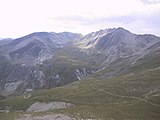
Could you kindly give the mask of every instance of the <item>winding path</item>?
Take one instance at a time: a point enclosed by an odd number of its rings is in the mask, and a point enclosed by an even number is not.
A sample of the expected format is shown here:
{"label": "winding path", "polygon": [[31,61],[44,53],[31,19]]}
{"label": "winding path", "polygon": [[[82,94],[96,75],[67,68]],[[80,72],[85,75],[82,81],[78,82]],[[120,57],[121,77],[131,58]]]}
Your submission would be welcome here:
{"label": "winding path", "polygon": [[132,96],[128,96],[118,95],[105,91],[102,89],[96,89],[92,84],[91,87],[95,90],[99,92],[103,92],[104,93],[115,97],[126,98],[137,99],[144,102],[149,104],[153,106],[160,107],[160,104],[153,103],[145,99],[138,97]]}

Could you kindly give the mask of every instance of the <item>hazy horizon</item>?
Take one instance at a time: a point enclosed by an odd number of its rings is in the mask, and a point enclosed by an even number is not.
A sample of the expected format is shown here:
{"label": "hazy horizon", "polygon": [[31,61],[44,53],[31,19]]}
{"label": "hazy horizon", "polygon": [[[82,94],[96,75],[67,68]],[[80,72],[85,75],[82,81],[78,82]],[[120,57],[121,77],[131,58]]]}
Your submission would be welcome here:
{"label": "hazy horizon", "polygon": [[84,35],[94,31],[97,31],[101,29],[113,28],[122,27],[134,33],[139,34],[152,34],[160,36],[160,0],[118,0],[120,1],[112,0],[66,0],[68,1],[62,0],[13,0],[15,1],[7,0],[0,0],[0,16],[1,20],[0,25],[1,29],[0,30],[0,38],[16,38],[21,37],[34,32],[64,32],[64,31],[76,33],[80,33]]}

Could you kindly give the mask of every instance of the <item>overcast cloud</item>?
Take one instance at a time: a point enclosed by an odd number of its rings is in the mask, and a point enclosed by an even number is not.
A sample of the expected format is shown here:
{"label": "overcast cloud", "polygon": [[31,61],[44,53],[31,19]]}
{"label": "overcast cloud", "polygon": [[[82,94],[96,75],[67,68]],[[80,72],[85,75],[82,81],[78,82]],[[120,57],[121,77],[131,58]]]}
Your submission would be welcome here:
{"label": "overcast cloud", "polygon": [[29,33],[43,31],[52,32],[50,31],[56,32],[60,32],[67,31],[79,33],[86,34],[90,32],[102,29],[117,27],[123,27],[129,30],[134,33],[142,34],[145,33],[149,33],[154,34],[160,36],[160,0],[0,0],[0,37],[10,37],[14,38],[29,34]]}

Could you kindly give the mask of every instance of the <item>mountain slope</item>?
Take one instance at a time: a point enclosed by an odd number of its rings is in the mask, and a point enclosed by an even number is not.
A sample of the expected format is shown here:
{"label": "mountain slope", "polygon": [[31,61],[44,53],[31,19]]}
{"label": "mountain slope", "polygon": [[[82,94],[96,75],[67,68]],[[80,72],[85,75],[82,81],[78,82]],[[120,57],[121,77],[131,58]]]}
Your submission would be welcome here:
{"label": "mountain slope", "polygon": [[[61,87],[51,89],[47,90],[41,90],[30,94],[31,97],[26,99],[24,96],[27,96],[27,93],[21,96],[8,99],[1,100],[0,103],[1,108],[5,108],[7,104],[12,112],[8,113],[0,113],[2,120],[5,118],[10,119],[10,116],[14,117],[19,118],[25,114],[30,114],[33,116],[40,116],[53,114],[58,113],[70,116],[74,119],[88,119],[109,120],[107,119],[122,120],[126,119],[133,120],[141,120],[139,119],[150,120],[150,119],[159,120],[160,118],[160,113],[159,115],[160,107],[159,97],[160,95],[160,83],[159,79],[160,79],[159,73],[160,71],[160,67],[156,67],[160,64],[160,60],[153,59],[152,62],[148,61],[147,65],[151,67],[146,67],[142,65],[138,65],[138,69],[130,68],[133,70],[127,74],[124,74],[119,76],[106,79],[107,78],[101,78],[89,77],[84,81],[78,81],[68,85]],[[76,105],[71,108],[60,109],[56,110],[51,110],[37,113],[21,112],[19,111],[21,110],[25,111],[30,106],[38,101],[41,102],[48,102],[61,101],[69,103]],[[153,65],[158,65],[154,68]],[[144,68],[140,70],[141,66]]]}
{"label": "mountain slope", "polygon": [[[26,89],[35,89],[48,88],[46,84],[50,81],[52,76],[58,74],[53,72],[47,73],[43,69],[43,67],[46,68],[43,64],[45,60],[52,61],[47,63],[51,63],[49,67],[46,69],[53,69],[51,66],[52,66],[53,58],[54,60],[55,51],[66,46],[71,45],[73,41],[81,37],[81,35],[79,34],[71,33],[67,32],[59,33],[54,33],[40,32],[38,33],[33,33],[29,35],[10,41],[11,42],[4,41],[0,48],[0,68],[1,66],[0,73],[0,89],[2,94],[19,94],[23,93]],[[60,85],[64,85],[70,82],[66,80],[65,83],[61,83]],[[72,81],[77,80],[74,75],[74,77],[69,81]],[[58,82],[65,78],[61,77],[63,78],[58,78]],[[56,84],[54,85],[48,85],[52,87],[58,85]],[[66,73],[61,72],[62,75]]]}
{"label": "mountain slope", "polygon": [[[129,61],[128,61],[130,64],[137,61],[137,60],[141,59],[145,56],[149,55],[152,56],[154,54],[160,55],[160,53],[158,52],[160,48],[159,46],[160,42],[160,38],[153,35],[137,35],[130,32],[122,28],[118,28],[116,29],[110,29],[106,31],[107,30],[102,30],[98,32],[93,33],[92,33],[91,37],[89,33],[89,35],[83,37],[80,42],[77,43],[78,47],[83,49],[89,54],[91,54],[96,57],[95,58],[96,60],[102,67],[107,66],[112,63],[116,61],[121,60],[129,59]],[[96,37],[95,35],[96,33]]]}
{"label": "mountain slope", "polygon": [[95,77],[102,78],[108,78],[113,77],[130,72],[134,68],[136,69],[137,65],[141,64],[146,65],[147,60],[152,61],[150,58],[158,59],[160,55],[160,38],[153,35],[137,35],[130,32],[122,28],[115,28],[111,29],[107,29],[94,32],[82,37],[80,34],[76,34],[67,32],[59,33],[49,33],[45,32],[33,33],[24,37],[13,40],[6,44],[0,47],[0,68],[1,66],[0,75],[1,79],[0,80],[1,84],[0,85],[1,94],[5,95],[16,94],[21,94],[29,89],[30,90],[35,90],[60,86],[70,83],[74,81],[81,80],[90,75]]}
{"label": "mountain slope", "polygon": [[23,63],[29,65],[35,64],[39,64],[46,60],[51,58],[54,54],[54,49],[56,48],[60,48],[68,44],[81,37],[82,36],[78,34],[63,32],[65,33],[54,33],[41,32],[37,33],[33,33],[24,37],[16,39],[10,42],[8,45],[2,46],[0,50],[3,56],[4,56],[13,62],[14,61],[19,63]]}

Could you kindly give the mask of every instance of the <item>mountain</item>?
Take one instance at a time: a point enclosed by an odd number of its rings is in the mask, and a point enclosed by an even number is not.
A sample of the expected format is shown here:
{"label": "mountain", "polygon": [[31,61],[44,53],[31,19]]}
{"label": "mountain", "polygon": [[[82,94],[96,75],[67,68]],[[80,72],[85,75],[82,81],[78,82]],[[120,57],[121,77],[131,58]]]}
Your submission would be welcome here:
{"label": "mountain", "polygon": [[91,55],[94,56],[96,62],[100,67],[102,69],[106,68],[104,67],[110,68],[109,66],[115,64],[113,65],[120,64],[133,64],[140,60],[141,60],[147,57],[159,57],[160,55],[159,50],[160,52],[160,38],[153,35],[146,34],[144,35],[138,35],[134,34],[123,28],[116,28],[118,29],[113,28],[115,29],[110,29],[102,30],[95,32],[89,34],[83,37],[77,44],[78,47],[86,51],[86,53]]}
{"label": "mountain", "polygon": [[[51,32],[52,33],[44,32],[32,33],[32,34],[16,39],[1,45],[0,50],[0,66],[2,69],[0,70],[1,82],[0,88],[2,95],[20,94],[30,89],[34,90],[50,88],[67,84],[75,81],[84,79],[85,77],[89,75],[101,77],[110,77],[115,76],[126,73],[130,71],[136,66],[143,63],[147,59],[155,58],[158,59],[160,55],[159,51],[160,38],[153,35],[138,35],[134,34],[123,28],[115,28],[111,29],[107,29],[94,32],[84,36],[80,34],[65,32],[61,33],[57,33]],[[112,71],[108,72],[105,71]]]}
{"label": "mountain", "polygon": [[68,44],[75,39],[79,38],[81,36],[80,34],[68,33],[67,32],[61,33],[54,33],[41,32],[37,33],[33,33],[29,35],[25,36],[21,38],[16,39],[12,41],[7,45],[6,46],[2,46],[0,50],[3,56],[5,56],[9,60],[14,61],[20,63],[20,62],[28,65],[39,64],[46,60],[51,58],[54,54],[54,52],[53,52],[55,48],[60,48],[67,44]]}
{"label": "mountain", "polygon": [[[0,84],[0,93],[5,96],[12,95],[18,95],[23,93],[29,90],[34,90],[50,88],[64,85],[82,79],[89,74],[92,74],[95,70],[94,66],[90,65],[91,59],[86,53],[82,51],[78,48],[72,45],[76,41],[82,36],[81,34],[69,33],[70,32],[56,33],[39,32],[37,33],[33,33],[29,35],[25,36],[21,38],[15,39],[9,42],[1,44],[0,51]],[[86,62],[84,63],[84,59]]]}
{"label": "mountain", "polygon": [[0,40],[0,47],[2,47],[6,45],[13,40],[15,39],[9,38],[3,38],[1,39]]}
{"label": "mountain", "polygon": [[[55,73],[51,73],[51,75],[50,76],[48,72],[47,74],[46,72],[47,76],[43,73],[44,71],[41,70],[44,65],[42,65],[44,61],[52,61],[53,60],[55,55],[55,51],[64,47],[72,44],[73,41],[81,37],[81,35],[80,34],[70,33],[69,32],[57,33],[37,32],[39,33],[33,33],[29,35],[25,36],[21,38],[15,39],[9,42],[4,41],[3,44],[1,42],[0,53],[0,75],[1,79],[0,80],[1,84],[0,86],[0,90],[2,90],[2,93],[12,94],[17,93],[21,93],[25,91],[27,89],[36,89],[44,87],[51,86],[52,85],[45,85],[50,83],[47,82],[49,81],[55,77],[55,81],[61,79],[59,78],[64,79],[62,75],[62,77]],[[53,86],[64,84],[69,83],[66,81],[63,83],[58,83]],[[46,69],[46,71],[49,69],[54,69],[51,67],[54,67],[51,62],[51,66]],[[73,81],[74,79],[73,78],[69,81]]]}
{"label": "mountain", "polygon": [[120,27],[121,28],[106,29],[90,33],[84,36],[78,34],[66,32],[60,33],[48,33],[46,32],[34,33],[5,43],[0,41],[0,119],[5,120],[16,119],[14,120],[41,119],[50,119],[55,117],[50,115],[56,115],[56,119],[63,119],[65,115],[67,119],[83,119],[106,120],[142,120],[159,120],[160,116],[160,80],[160,37],[148,34],[140,35],[134,34],[127,30]]}

